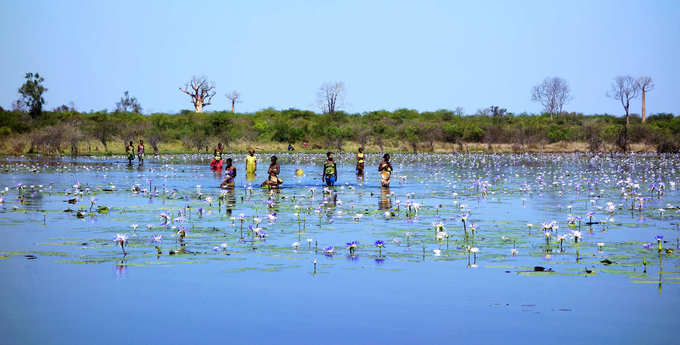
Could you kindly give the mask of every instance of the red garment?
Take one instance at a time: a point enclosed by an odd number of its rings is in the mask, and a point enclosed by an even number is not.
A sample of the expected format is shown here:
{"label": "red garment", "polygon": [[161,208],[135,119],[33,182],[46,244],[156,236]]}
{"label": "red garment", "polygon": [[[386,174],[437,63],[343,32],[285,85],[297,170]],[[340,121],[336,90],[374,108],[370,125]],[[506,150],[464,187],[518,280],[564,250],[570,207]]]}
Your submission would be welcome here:
{"label": "red garment", "polygon": [[213,159],[210,164],[210,167],[215,170],[222,170],[223,160],[215,160]]}

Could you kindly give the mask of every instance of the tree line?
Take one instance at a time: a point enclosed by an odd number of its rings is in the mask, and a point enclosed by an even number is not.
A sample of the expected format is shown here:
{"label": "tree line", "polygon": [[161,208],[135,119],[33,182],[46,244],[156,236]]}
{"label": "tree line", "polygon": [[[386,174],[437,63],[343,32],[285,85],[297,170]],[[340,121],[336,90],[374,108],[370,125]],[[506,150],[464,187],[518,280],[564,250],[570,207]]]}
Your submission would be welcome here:
{"label": "tree line", "polygon": [[83,113],[70,106],[63,105],[50,111],[43,111],[45,87],[39,74],[26,74],[26,81],[19,90],[20,98],[11,111],[0,108],[0,136],[15,139],[4,143],[4,152],[83,153],[83,143],[99,143],[107,153],[111,142],[144,139],[156,151],[162,151],[162,146],[169,143],[178,143],[188,151],[200,152],[219,141],[229,146],[236,142],[263,143],[308,143],[308,148],[342,150],[347,143],[374,145],[382,152],[385,146],[394,147],[405,143],[411,151],[434,151],[436,143],[459,144],[468,143],[511,144],[521,150],[527,146],[563,142],[586,142],[591,151],[615,150],[627,152],[632,142],[656,146],[658,152],[677,152],[680,141],[680,117],[662,113],[647,117],[644,112],[642,117],[629,112],[630,100],[651,90],[654,85],[649,77],[635,79],[627,76],[615,78],[608,96],[621,102],[626,114],[623,118],[605,114],[591,115],[563,111],[571,96],[568,84],[561,78],[548,78],[532,89],[532,99],[545,106],[542,114],[515,114],[502,107],[494,105],[477,110],[475,114],[465,115],[462,109],[421,112],[409,109],[383,110],[360,113],[348,113],[341,110],[345,94],[342,82],[324,83],[318,91],[319,112],[295,109],[280,110],[266,109],[251,113],[237,113],[233,106],[240,101],[240,93],[234,91],[225,95],[232,103],[232,111],[203,112],[203,107],[208,106],[215,95],[214,84],[203,78],[192,78],[181,91],[189,96],[196,109],[175,114],[157,113],[143,116],[140,102],[126,91],[113,112],[102,111]]}

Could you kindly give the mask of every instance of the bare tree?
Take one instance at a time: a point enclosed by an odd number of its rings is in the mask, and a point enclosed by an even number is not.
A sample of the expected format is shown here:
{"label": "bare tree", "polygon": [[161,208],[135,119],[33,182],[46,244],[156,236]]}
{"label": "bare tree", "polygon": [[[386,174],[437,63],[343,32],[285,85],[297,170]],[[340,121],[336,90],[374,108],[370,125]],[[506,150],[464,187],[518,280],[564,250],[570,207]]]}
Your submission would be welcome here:
{"label": "bare tree", "polygon": [[116,103],[116,112],[129,112],[140,113],[142,112],[142,108],[136,97],[130,96],[128,91],[125,91],[123,97],[121,97],[120,101]]}
{"label": "bare tree", "polygon": [[639,86],[637,82],[633,77],[627,75],[625,76],[617,76],[614,80],[613,84],[611,85],[611,89],[607,96],[611,98],[619,101],[623,107],[625,111],[626,121],[626,126],[630,125],[629,124],[629,115],[630,101],[634,99],[638,96],[640,90]]}
{"label": "bare tree", "polygon": [[214,82],[206,80],[206,77],[198,77],[194,76],[191,81],[187,82],[184,88],[179,88],[180,91],[190,96],[193,105],[197,114],[203,112],[203,107],[211,104],[211,100],[215,93],[215,87]]}
{"label": "bare tree", "polygon": [[641,112],[642,119],[642,123],[645,123],[646,119],[646,92],[653,90],[654,86],[655,86],[651,77],[647,76],[641,76],[637,80],[638,87],[641,93],[642,101],[642,114]]}
{"label": "bare tree", "polygon": [[240,97],[241,97],[240,93],[238,91],[234,90],[234,91],[225,94],[226,98],[228,98],[229,99],[231,103],[231,108],[233,114],[235,111],[235,104],[237,103],[241,103]]}
{"label": "bare tree", "polygon": [[345,92],[345,88],[343,82],[328,82],[321,85],[318,92],[317,97],[317,102],[323,113],[334,114],[336,110],[340,109],[344,104]]}
{"label": "bare tree", "polygon": [[564,107],[569,100],[571,100],[571,93],[568,84],[564,79],[557,77],[546,77],[542,83],[533,87],[532,92],[532,101],[541,103],[544,108],[544,112],[549,113],[551,121],[553,121],[553,115],[562,113]]}
{"label": "bare tree", "polygon": [[492,112],[490,108],[479,108],[475,114],[475,115],[480,116],[489,116],[493,113]]}
{"label": "bare tree", "polygon": [[638,83],[633,77],[627,75],[625,76],[617,76],[612,84],[610,92],[607,93],[607,96],[620,102],[625,111],[626,123],[620,136],[618,141],[620,146],[624,152],[627,152],[629,147],[628,142],[629,111],[630,105],[630,101],[637,97],[640,89]]}

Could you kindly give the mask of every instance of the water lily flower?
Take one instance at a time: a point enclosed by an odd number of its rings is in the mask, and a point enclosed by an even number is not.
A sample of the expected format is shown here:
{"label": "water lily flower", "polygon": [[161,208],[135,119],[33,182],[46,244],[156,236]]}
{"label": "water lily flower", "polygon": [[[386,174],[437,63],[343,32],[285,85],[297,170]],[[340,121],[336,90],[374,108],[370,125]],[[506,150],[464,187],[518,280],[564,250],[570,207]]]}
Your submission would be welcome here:
{"label": "water lily flower", "polygon": [[294,246],[295,250],[297,250],[299,246],[299,242],[295,241],[297,242],[293,242],[292,245],[293,248]]}
{"label": "water lily flower", "polygon": [[381,251],[384,246],[384,241],[380,240],[376,240],[378,241],[375,241],[375,246],[379,248],[379,257],[382,256],[381,253]]}
{"label": "water lily flower", "polygon": [[332,246],[328,246],[323,249],[324,254],[328,255],[332,255],[334,252],[334,247]]}
{"label": "water lily flower", "polygon": [[116,237],[114,238],[114,242],[116,242],[120,244],[123,254],[126,255],[125,247],[124,246],[125,244],[128,240],[128,235],[126,234],[116,234]]}
{"label": "water lily flower", "polygon": [[511,250],[511,254],[514,256],[519,254],[519,251],[517,249],[513,248]]}
{"label": "water lily flower", "polygon": [[433,250],[434,256],[440,256],[441,254],[441,250],[439,249],[435,249]]}
{"label": "water lily flower", "polygon": [[138,225],[136,224],[131,224],[131,229],[132,227],[133,231],[137,229],[138,227]]}
{"label": "water lily flower", "polygon": [[158,234],[154,235],[152,235],[151,239],[151,243],[161,243],[162,239],[162,235]]}
{"label": "water lily flower", "polygon": [[358,245],[358,241],[350,241],[352,242],[348,242],[347,244],[348,250],[349,248],[350,255],[353,255]]}
{"label": "water lily flower", "polygon": [[186,232],[182,226],[180,226],[176,234],[178,235],[180,243],[182,240],[183,242],[184,237],[186,236]]}
{"label": "water lily flower", "polygon": [[164,212],[163,212],[159,214],[159,217],[162,222],[161,226],[162,225],[166,225],[168,222],[170,218],[170,215],[168,213]]}

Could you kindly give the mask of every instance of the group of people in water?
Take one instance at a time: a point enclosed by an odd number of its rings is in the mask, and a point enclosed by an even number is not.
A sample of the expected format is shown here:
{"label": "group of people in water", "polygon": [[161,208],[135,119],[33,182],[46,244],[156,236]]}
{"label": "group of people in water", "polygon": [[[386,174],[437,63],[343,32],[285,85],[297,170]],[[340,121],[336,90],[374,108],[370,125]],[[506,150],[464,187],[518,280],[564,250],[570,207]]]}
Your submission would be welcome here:
{"label": "group of people in water", "polygon": [[[267,179],[261,183],[261,187],[272,188],[278,188],[284,181],[279,177],[280,171],[280,166],[277,161],[279,159],[273,154],[270,159],[271,162],[267,172]],[[324,183],[328,186],[334,186],[338,179],[337,174],[337,165],[334,160],[332,152],[327,152],[321,176]],[[227,158],[224,163],[225,178],[220,185],[221,188],[234,188],[237,171],[231,158]],[[392,172],[392,166],[390,160],[390,155],[386,153],[378,167],[380,175],[382,187],[388,188],[390,183],[390,179]],[[257,167],[257,158],[254,153],[254,149],[250,148],[246,160],[246,177],[254,178]],[[213,159],[210,164],[211,169],[221,171],[223,166],[222,158],[223,152],[223,147],[220,142],[215,148],[213,154]],[[363,148],[359,148],[356,158],[356,175],[363,178],[366,156]],[[296,174],[301,175],[301,170],[298,170]]]}
{"label": "group of people in water", "polygon": [[[128,165],[132,167],[135,156],[135,147],[133,143],[133,141],[129,141],[129,143],[126,147],[126,153],[128,160]],[[140,166],[144,164],[144,142],[140,138],[139,143],[137,146],[136,155]]]}

